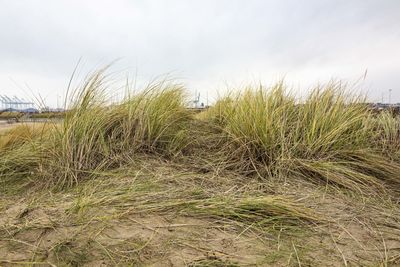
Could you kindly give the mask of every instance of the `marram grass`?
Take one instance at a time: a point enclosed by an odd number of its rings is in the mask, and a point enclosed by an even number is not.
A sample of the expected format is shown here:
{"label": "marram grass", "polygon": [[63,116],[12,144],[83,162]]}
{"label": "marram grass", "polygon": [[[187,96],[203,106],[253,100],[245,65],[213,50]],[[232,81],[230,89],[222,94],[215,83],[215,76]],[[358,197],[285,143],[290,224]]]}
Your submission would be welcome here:
{"label": "marram grass", "polygon": [[[71,93],[69,110],[61,122],[51,122],[42,127],[21,126],[0,134],[0,182],[5,183],[16,180],[26,180],[41,185],[67,187],[78,183],[83,179],[93,178],[99,172],[121,166],[134,159],[137,154],[149,153],[164,157],[184,156],[185,152],[195,154],[193,158],[211,165],[225,166],[240,173],[256,174],[263,179],[292,176],[302,179],[328,183],[354,190],[384,189],[385,184],[398,184],[400,172],[400,122],[389,112],[375,114],[365,103],[363,98],[351,96],[340,84],[333,83],[315,88],[309,95],[300,100],[288,92],[283,83],[278,83],[270,88],[248,86],[244,91],[220,99],[212,108],[195,116],[186,108],[184,88],[179,84],[166,81],[151,84],[138,93],[129,93],[119,104],[109,104],[106,93],[111,88],[103,69],[87,77],[81,87]],[[201,120],[207,123],[195,123]],[[203,127],[210,127],[210,132]]]}
{"label": "marram grass", "polygon": [[[375,115],[363,101],[363,98],[350,96],[340,84],[331,83],[315,89],[301,102],[288,93],[281,82],[271,88],[247,88],[242,92],[221,100],[202,117],[220,127],[224,142],[221,150],[224,155],[228,155],[233,168],[246,173],[255,173],[264,178],[290,175],[303,179],[323,181],[356,190],[362,190],[370,187],[379,188],[386,182],[400,183],[400,168],[398,157],[399,126],[398,121],[389,114]],[[395,156],[389,158],[388,153]]]}
{"label": "marram grass", "polygon": [[[61,124],[53,123],[53,127],[39,136],[30,135],[29,143],[21,136],[18,140],[22,145],[13,149],[2,148],[0,172],[3,182],[10,177],[26,176],[27,172],[33,177],[33,181],[51,186],[64,187],[73,185],[97,172],[123,163],[123,158],[127,159],[138,153],[154,153],[167,156],[172,156],[180,153],[185,146],[189,139],[186,132],[191,115],[185,108],[184,92],[182,86],[164,81],[150,85],[140,93],[127,96],[121,103],[112,105],[107,104],[106,83],[104,74],[100,71],[95,73],[86,80],[82,87],[72,93],[70,112],[66,113],[65,117]],[[11,141],[4,141],[6,145]]]}

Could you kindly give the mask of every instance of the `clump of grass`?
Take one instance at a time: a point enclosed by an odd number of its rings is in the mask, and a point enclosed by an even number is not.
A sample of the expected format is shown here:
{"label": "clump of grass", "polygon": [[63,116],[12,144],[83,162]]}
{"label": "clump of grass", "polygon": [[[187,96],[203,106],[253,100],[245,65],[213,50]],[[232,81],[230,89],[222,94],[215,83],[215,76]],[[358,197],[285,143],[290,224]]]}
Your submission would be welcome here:
{"label": "clump of grass", "polygon": [[33,141],[33,140],[41,137],[41,136],[49,131],[50,127],[48,124],[42,123],[36,124],[24,124],[18,125],[10,129],[0,132],[0,150],[11,149]]}
{"label": "clump of grass", "polygon": [[113,127],[109,133],[111,137],[120,140],[121,149],[125,150],[129,149],[135,151],[148,151],[166,154],[175,154],[180,152],[188,144],[187,127],[192,116],[185,107],[184,96],[184,89],[181,85],[173,84],[168,84],[161,82],[149,86],[145,91],[132,97],[128,97],[124,102],[111,111],[114,119]]}
{"label": "clump of grass", "polygon": [[[224,145],[222,149],[225,155],[230,155],[230,160],[235,168],[243,172],[257,172],[261,177],[272,176],[282,176],[293,175],[308,179],[321,180],[356,190],[366,189],[371,186],[381,187],[381,181],[389,180],[399,182],[400,164],[389,159],[373,144],[377,137],[376,124],[372,113],[359,97],[353,97],[345,93],[345,89],[339,84],[331,83],[322,88],[318,87],[303,101],[299,101],[287,92],[282,82],[268,89],[262,87],[254,89],[250,87],[233,97],[220,101],[217,107],[218,111],[212,110],[210,120],[218,124],[225,139]],[[388,141],[389,135],[379,137]]]}
{"label": "clump of grass", "polygon": [[301,221],[306,222],[318,222],[324,220],[309,209],[299,204],[288,198],[279,196],[261,196],[259,197],[242,197],[237,199],[233,198],[227,198],[203,200],[199,200],[187,201],[185,211],[195,214],[207,216],[213,216],[248,223],[253,223],[259,226],[263,226],[281,222],[283,222],[287,225],[291,224],[296,225]]}
{"label": "clump of grass", "polygon": [[104,70],[100,70],[87,78],[81,87],[71,93],[71,104],[69,109],[60,125],[55,122],[53,130],[39,142],[28,142],[14,151],[10,151],[1,155],[2,166],[0,172],[5,177],[10,176],[10,170],[15,175],[23,176],[28,171],[35,174],[38,183],[44,182],[48,185],[62,187],[70,186],[98,171],[113,167],[114,165],[124,163],[119,161],[125,157],[131,157],[136,153],[157,153],[161,155],[171,156],[180,152],[188,140],[186,130],[191,117],[184,107],[184,95],[182,86],[165,81],[158,83],[151,84],[140,93],[129,95],[119,104],[110,105],[107,100],[107,92],[110,88]]}
{"label": "clump of grass", "polygon": [[56,139],[60,144],[61,149],[55,150],[55,157],[61,160],[56,164],[64,167],[64,175],[58,183],[69,185],[78,181],[79,175],[109,167],[117,162],[113,159],[121,160],[121,155],[129,156],[143,152],[155,152],[164,155],[169,155],[179,152],[185,145],[186,139],[186,126],[190,117],[184,106],[183,88],[179,85],[160,83],[151,85],[142,92],[128,97],[120,104],[108,107],[102,96],[101,86],[103,82],[102,77],[96,75],[86,85],[74,104],[72,113],[67,115]]}
{"label": "clump of grass", "polygon": [[389,111],[383,111],[377,115],[374,119],[374,125],[376,125],[377,139],[376,137],[377,147],[381,149],[382,153],[387,154],[387,156],[395,160],[400,160],[400,116],[393,114]]}
{"label": "clump of grass", "polygon": [[43,162],[46,158],[45,149],[48,145],[47,141],[54,126],[43,122],[43,124],[26,124],[18,125],[8,130],[6,130],[0,133],[0,182],[2,191],[13,191],[19,189],[34,179],[38,179],[35,176],[39,170],[43,170]]}

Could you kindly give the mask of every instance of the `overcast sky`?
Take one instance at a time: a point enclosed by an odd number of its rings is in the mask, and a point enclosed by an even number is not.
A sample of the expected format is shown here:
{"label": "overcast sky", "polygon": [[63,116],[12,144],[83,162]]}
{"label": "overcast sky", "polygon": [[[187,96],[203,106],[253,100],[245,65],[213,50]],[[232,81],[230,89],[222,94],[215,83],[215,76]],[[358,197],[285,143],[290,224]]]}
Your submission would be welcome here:
{"label": "overcast sky", "polygon": [[202,92],[203,100],[207,92],[211,99],[228,86],[234,87],[250,82],[259,81],[269,84],[283,77],[297,90],[304,91],[312,84],[328,81],[332,78],[353,82],[362,77],[368,68],[367,77],[360,87],[369,94],[372,101],[388,100],[388,91],[392,88],[392,101],[400,102],[400,0],[243,0],[239,1],[231,0],[136,0],[91,1],[17,0],[0,0],[0,94],[16,95],[23,98],[28,91],[27,86],[36,94],[41,94],[52,106],[56,105],[57,94],[64,94],[70,76],[79,58],[82,58],[81,73],[121,57],[114,69],[136,74],[139,81],[146,81],[163,74],[170,73],[185,83],[191,92]]}

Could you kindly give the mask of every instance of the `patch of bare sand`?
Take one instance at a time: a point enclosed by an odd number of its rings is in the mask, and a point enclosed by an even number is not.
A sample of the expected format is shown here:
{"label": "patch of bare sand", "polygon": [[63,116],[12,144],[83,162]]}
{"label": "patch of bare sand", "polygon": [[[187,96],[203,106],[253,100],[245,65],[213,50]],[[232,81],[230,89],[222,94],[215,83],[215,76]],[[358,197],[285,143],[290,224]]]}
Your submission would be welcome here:
{"label": "patch of bare sand", "polygon": [[[204,259],[217,259],[222,262],[235,262],[256,265],[258,261],[262,260],[266,245],[255,237],[244,235],[240,236],[228,229],[224,229],[222,224],[220,228],[210,221],[178,216],[156,216],[136,217],[130,216],[120,220],[112,220],[105,222],[93,222],[89,224],[70,226],[42,227],[35,227],[18,231],[11,237],[0,242],[0,259],[10,262],[30,262],[34,256],[35,261],[46,262],[56,265],[62,263],[86,266],[101,266],[135,264],[143,263],[154,266],[186,266],[190,263]],[[36,212],[37,216],[42,217],[44,213]]]}

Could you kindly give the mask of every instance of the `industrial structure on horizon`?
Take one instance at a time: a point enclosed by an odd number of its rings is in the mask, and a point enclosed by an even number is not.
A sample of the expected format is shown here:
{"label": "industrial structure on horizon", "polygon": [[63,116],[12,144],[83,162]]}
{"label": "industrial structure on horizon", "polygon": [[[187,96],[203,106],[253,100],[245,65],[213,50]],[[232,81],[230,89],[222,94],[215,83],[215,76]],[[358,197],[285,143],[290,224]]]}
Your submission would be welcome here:
{"label": "industrial structure on horizon", "polygon": [[33,102],[22,99],[15,96],[11,97],[6,96],[4,95],[0,95],[0,112],[15,112],[32,113],[36,113],[40,111],[35,107],[35,106]]}

